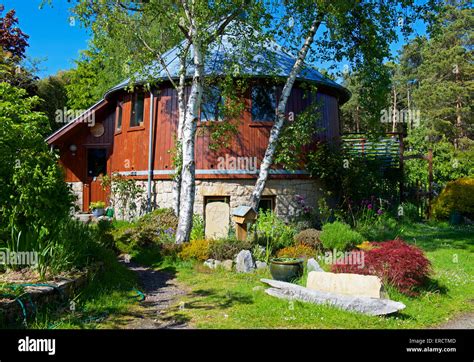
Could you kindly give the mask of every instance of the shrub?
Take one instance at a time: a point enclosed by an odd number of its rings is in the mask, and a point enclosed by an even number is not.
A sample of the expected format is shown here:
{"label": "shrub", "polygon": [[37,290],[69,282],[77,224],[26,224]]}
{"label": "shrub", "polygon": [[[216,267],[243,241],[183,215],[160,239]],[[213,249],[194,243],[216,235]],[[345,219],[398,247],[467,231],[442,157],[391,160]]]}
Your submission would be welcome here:
{"label": "shrub", "polygon": [[321,245],[320,235],[321,231],[314,229],[310,228],[302,231],[295,235],[294,239],[297,244],[304,244],[312,247],[316,249],[319,249]]}
{"label": "shrub", "polygon": [[252,243],[249,241],[241,241],[233,239],[221,239],[215,241],[211,243],[210,248],[210,257],[214,259],[220,260],[233,259],[240,251],[245,249],[248,250],[252,249]]}
{"label": "shrub", "polygon": [[317,250],[310,246],[305,244],[298,244],[294,246],[291,246],[281,249],[277,252],[277,257],[303,258],[306,259],[316,256],[317,252]]}
{"label": "shrub", "polygon": [[171,228],[176,231],[178,224],[178,219],[175,215],[173,209],[156,209],[150,213],[146,214],[139,219],[137,223],[138,226],[145,225],[152,225],[164,230]]}
{"label": "shrub", "polygon": [[416,295],[415,288],[423,285],[427,279],[430,271],[430,263],[424,254],[422,250],[417,247],[408,244],[401,240],[393,240],[391,241],[370,243],[375,247],[373,249],[365,251],[364,264],[360,269],[360,265],[346,264],[336,264],[332,266],[331,271],[342,273],[353,273],[367,275],[376,275],[385,283],[393,286],[403,293],[410,295]]}
{"label": "shrub", "polygon": [[205,237],[205,230],[203,217],[199,215],[195,214],[194,216],[193,214],[193,226],[191,231],[190,238],[191,240],[204,239]]}
{"label": "shrub", "polygon": [[355,231],[351,230],[350,226],[346,224],[336,221],[336,222],[323,225],[322,231],[320,235],[320,239],[325,249],[333,249],[344,250],[349,249],[356,245],[361,243],[365,239],[363,239],[362,235]]}
{"label": "shrub", "polygon": [[178,220],[171,209],[158,209],[145,215],[138,220],[136,224],[125,230],[118,237],[121,243],[130,244],[130,248],[140,247],[148,247],[154,245],[173,242],[174,238],[174,234],[178,224]]}
{"label": "shrub", "polygon": [[198,240],[193,240],[188,243],[184,245],[181,251],[178,255],[181,259],[188,260],[193,259],[203,261],[209,259],[210,249],[210,241],[203,239]]}
{"label": "shrub", "polygon": [[474,218],[474,178],[465,177],[454,181],[448,182],[446,186],[435,200],[433,204],[432,212],[434,217],[439,220],[443,220],[448,219],[453,211],[457,211],[461,214],[470,218]]}
{"label": "shrub", "polygon": [[283,220],[279,218],[271,211],[267,211],[259,214],[256,223],[252,227],[251,231],[256,231],[257,235],[257,242],[262,245],[270,244],[273,249],[279,249],[293,244],[293,238],[296,231],[290,226],[285,224]]}

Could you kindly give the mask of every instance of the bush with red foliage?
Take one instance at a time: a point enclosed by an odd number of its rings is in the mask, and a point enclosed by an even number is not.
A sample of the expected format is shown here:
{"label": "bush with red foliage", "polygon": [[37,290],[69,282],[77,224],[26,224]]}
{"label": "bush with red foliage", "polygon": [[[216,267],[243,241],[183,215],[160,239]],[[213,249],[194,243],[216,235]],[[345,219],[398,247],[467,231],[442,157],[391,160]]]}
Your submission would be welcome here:
{"label": "bush with red foliage", "polygon": [[431,269],[430,261],[426,257],[420,248],[408,244],[402,240],[393,240],[382,242],[374,242],[370,244],[375,247],[365,252],[363,268],[358,265],[351,265],[337,262],[330,270],[337,273],[353,273],[367,275],[376,275],[385,283],[393,286],[403,293],[410,295],[416,295],[414,288],[423,285],[427,279]]}

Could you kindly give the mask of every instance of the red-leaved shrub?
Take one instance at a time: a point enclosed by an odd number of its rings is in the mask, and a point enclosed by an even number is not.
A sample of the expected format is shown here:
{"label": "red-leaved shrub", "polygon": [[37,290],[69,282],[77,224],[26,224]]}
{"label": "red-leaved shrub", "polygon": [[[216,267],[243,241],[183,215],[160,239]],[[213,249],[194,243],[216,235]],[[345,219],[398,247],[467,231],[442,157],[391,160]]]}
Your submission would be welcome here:
{"label": "red-leaved shrub", "polygon": [[385,284],[389,284],[395,287],[401,292],[410,295],[416,294],[413,288],[423,285],[427,279],[430,272],[431,266],[430,261],[427,259],[422,250],[415,246],[410,245],[401,240],[391,240],[393,241],[377,242],[370,243],[375,248],[365,251],[363,268],[359,265],[338,263],[332,266],[331,271],[338,273],[352,273],[378,276]]}

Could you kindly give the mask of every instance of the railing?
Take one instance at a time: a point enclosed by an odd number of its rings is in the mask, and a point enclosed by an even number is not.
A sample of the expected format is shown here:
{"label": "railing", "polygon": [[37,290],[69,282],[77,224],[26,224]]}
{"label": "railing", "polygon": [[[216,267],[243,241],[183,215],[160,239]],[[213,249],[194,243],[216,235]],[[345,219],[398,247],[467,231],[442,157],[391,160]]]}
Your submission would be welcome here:
{"label": "railing", "polygon": [[376,159],[382,162],[383,167],[392,168],[396,168],[400,167],[400,160],[403,150],[403,146],[399,134],[388,134],[387,136],[376,141],[371,141],[364,137],[353,137],[355,134],[347,134],[342,137],[343,147],[351,154],[361,156],[370,159]]}

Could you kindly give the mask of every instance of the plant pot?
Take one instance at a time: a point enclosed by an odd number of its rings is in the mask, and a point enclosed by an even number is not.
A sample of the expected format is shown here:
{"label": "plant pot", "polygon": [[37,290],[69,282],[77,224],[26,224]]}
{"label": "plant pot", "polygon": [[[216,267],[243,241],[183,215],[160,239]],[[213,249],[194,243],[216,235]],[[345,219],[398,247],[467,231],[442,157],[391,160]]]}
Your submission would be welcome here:
{"label": "plant pot", "polygon": [[304,268],[303,263],[303,259],[293,258],[275,258],[270,261],[270,271],[273,279],[286,282],[291,282],[292,280],[300,278],[303,274]]}
{"label": "plant pot", "polygon": [[103,208],[98,208],[93,210],[92,211],[92,212],[94,216],[95,217],[99,217],[103,215],[104,215],[105,211],[105,209]]}

